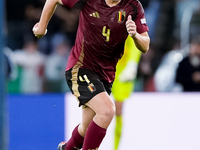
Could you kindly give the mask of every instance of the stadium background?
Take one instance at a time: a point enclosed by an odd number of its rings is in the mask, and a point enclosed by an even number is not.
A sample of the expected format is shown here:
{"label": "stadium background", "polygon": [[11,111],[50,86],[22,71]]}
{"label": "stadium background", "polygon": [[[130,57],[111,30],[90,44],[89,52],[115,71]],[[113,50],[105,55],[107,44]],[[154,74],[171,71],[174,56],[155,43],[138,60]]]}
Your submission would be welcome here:
{"label": "stadium background", "polygon": [[[44,59],[51,58],[57,61],[54,56],[63,43],[66,49],[70,49],[74,42],[77,24],[77,12],[61,6],[57,10],[50,23],[48,30],[48,34],[42,39],[38,40],[33,37],[32,32],[32,27],[38,20],[44,0],[20,0],[16,2],[15,0],[1,0],[1,34],[0,38],[1,56],[1,111],[0,109],[1,117],[0,125],[1,131],[1,142],[0,149],[6,150],[37,149],[54,150],[59,142],[68,138],[71,131],[71,126],[79,121],[80,117],[77,108],[76,101],[71,96],[67,87],[63,80],[57,80],[56,76],[58,77],[63,70],[62,62],[55,67],[50,66],[56,74],[52,76],[51,71],[45,69],[46,65],[42,60],[41,65],[37,70],[38,76],[35,81],[41,81],[39,91],[26,86],[25,79],[29,80],[28,76],[22,76],[27,73],[25,68],[10,57],[15,56],[18,51],[23,51],[26,44],[33,41],[38,44],[38,50]],[[188,150],[196,150],[200,148],[199,141],[200,137],[199,122],[198,118],[199,110],[199,92],[191,93],[184,93],[180,85],[174,82],[176,68],[179,62],[188,55],[188,47],[191,37],[200,34],[200,15],[199,0],[140,0],[145,8],[147,23],[150,29],[149,33],[151,40],[150,52],[142,56],[138,70],[135,92],[127,101],[125,105],[125,126],[121,145],[119,149],[129,149],[144,150],[148,149],[157,150],[173,150],[177,149]],[[111,149],[113,132],[112,134],[113,122],[100,149]],[[67,60],[69,50],[64,51],[66,52],[61,52]],[[167,61],[163,61],[169,56],[173,56]],[[67,20],[63,14],[67,14]],[[130,134],[134,137],[129,139]]]}

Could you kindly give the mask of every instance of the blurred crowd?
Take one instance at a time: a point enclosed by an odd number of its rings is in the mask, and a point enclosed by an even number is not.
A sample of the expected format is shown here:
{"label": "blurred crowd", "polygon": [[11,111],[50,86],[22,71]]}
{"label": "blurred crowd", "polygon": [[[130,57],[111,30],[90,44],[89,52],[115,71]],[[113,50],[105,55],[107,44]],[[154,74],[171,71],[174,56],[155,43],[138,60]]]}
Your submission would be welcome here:
{"label": "blurred crowd", "polygon": [[[39,19],[45,0],[18,0],[17,2],[13,0],[7,0],[5,17],[6,23],[6,46],[4,50],[7,64],[7,91],[10,93],[32,93],[55,92],[65,92],[69,91],[65,79],[64,73],[70,51],[75,39],[78,22],[78,10],[68,8],[64,6],[58,6],[49,24],[47,35],[40,39],[36,39],[33,35],[32,28]],[[147,53],[142,55],[138,68],[138,72],[137,77],[135,91],[147,91],[152,92],[156,91],[163,92],[200,91],[200,0],[140,0],[144,8],[148,26],[149,26],[149,35],[151,39],[150,49]]]}

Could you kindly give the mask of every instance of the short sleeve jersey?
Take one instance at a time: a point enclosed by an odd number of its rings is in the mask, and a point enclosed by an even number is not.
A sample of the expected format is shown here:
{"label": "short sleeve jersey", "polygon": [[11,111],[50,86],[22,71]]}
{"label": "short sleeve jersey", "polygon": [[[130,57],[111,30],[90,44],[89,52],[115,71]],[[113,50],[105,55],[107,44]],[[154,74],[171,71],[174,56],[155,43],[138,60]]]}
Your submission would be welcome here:
{"label": "short sleeve jersey", "polygon": [[[116,64],[123,54],[125,41],[128,35],[126,28],[126,24],[127,18],[130,14],[132,16],[132,20],[136,23],[138,33],[142,33],[148,31],[148,28],[146,23],[145,16],[143,8],[141,4],[138,0],[122,0],[115,6],[111,7],[106,4],[105,0],[86,0],[80,12],[79,17],[79,24],[77,32],[75,44],[72,49],[69,57],[66,69],[67,71],[73,67],[85,68],[89,69],[95,73],[101,80],[105,80],[110,83],[110,82],[114,81],[116,68]],[[81,0],[62,0],[63,4],[69,7],[72,7]]]}

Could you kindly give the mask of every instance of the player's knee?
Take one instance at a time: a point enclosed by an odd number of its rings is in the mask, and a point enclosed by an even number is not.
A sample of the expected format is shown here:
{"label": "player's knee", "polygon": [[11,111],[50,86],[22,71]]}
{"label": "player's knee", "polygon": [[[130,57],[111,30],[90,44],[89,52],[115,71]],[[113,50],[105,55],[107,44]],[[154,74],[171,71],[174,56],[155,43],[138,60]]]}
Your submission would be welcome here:
{"label": "player's knee", "polygon": [[109,110],[108,114],[111,119],[115,116],[116,111],[115,107],[113,107]]}
{"label": "player's knee", "polygon": [[82,124],[80,124],[79,127],[79,131],[80,135],[84,137],[86,133],[88,126],[87,124],[87,126]]}
{"label": "player's knee", "polygon": [[115,114],[115,107],[113,106],[111,107],[109,107],[105,109],[105,110],[101,112],[101,115],[102,119],[108,120],[112,120]]}

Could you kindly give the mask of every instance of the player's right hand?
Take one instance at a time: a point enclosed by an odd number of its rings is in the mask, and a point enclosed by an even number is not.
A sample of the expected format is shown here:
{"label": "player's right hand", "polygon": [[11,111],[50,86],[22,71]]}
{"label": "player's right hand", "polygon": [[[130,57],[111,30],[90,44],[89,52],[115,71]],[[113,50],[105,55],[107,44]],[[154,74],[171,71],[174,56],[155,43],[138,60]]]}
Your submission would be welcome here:
{"label": "player's right hand", "polygon": [[32,30],[35,36],[35,37],[40,38],[41,38],[47,33],[47,29],[43,30],[39,29],[39,23],[36,23],[33,28]]}

